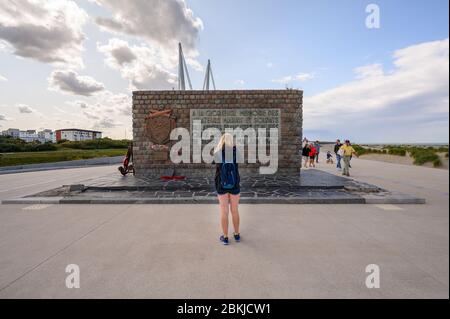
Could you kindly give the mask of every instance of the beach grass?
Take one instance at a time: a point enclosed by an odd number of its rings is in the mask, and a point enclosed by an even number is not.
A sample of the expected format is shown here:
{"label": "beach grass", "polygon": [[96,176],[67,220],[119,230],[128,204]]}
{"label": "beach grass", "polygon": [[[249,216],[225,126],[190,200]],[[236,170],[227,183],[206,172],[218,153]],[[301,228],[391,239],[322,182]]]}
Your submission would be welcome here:
{"label": "beach grass", "polygon": [[448,146],[434,147],[431,146],[427,147],[412,146],[394,146],[388,145],[381,148],[375,148],[365,147],[358,145],[354,145],[355,150],[359,156],[366,154],[386,154],[398,156],[406,156],[408,155],[412,157],[414,161],[413,163],[420,166],[426,163],[432,163],[434,167],[441,167],[443,164],[440,156],[438,155],[441,153],[445,153],[445,157],[448,158]]}

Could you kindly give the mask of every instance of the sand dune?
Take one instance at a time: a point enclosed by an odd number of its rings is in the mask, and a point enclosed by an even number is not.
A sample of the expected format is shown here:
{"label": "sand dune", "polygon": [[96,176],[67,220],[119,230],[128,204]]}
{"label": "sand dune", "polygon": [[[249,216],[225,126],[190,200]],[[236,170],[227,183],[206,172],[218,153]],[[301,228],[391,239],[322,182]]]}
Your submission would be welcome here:
{"label": "sand dune", "polygon": [[[385,154],[367,154],[360,157],[360,159],[371,160],[398,164],[405,165],[413,165],[414,159],[408,155],[406,156],[400,156]],[[440,155],[443,165],[436,169],[444,169],[449,170],[449,159],[445,157],[445,152],[438,155]],[[323,157],[329,149],[334,155],[333,150],[334,145],[324,145],[321,150]],[[427,167],[434,168],[432,163],[427,163],[421,166]]]}

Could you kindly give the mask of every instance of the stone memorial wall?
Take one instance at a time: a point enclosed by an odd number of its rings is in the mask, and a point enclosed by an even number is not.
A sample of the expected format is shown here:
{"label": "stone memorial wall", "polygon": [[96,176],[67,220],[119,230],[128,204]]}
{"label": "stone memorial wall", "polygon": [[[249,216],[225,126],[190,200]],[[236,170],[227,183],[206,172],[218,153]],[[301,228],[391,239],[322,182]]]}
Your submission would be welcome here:
{"label": "stone memorial wall", "polygon": [[[299,151],[301,146],[302,132],[302,91],[296,90],[253,90],[249,91],[139,91],[133,92],[133,121],[134,163],[137,175],[157,178],[174,169],[177,175],[190,176],[208,176],[214,174],[214,164],[194,163],[192,149],[190,162],[175,164],[170,160],[169,149],[178,141],[170,141],[170,132],[175,128],[185,128],[191,132],[194,120],[201,121],[201,129],[216,128],[222,131],[226,128],[240,128],[244,130],[248,128],[267,128],[278,128],[279,132],[278,153],[278,168],[276,175],[282,176],[300,173],[300,158]],[[250,174],[254,175],[259,174],[260,162],[240,164],[240,171],[242,175]]]}

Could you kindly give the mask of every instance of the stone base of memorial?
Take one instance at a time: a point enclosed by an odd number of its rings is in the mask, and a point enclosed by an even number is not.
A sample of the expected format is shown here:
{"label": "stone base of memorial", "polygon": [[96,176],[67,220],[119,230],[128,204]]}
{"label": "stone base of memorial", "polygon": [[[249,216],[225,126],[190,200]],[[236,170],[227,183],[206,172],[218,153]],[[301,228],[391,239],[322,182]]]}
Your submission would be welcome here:
{"label": "stone base of memorial", "polygon": [[[243,91],[139,91],[133,92],[133,120],[134,164],[137,176],[158,178],[172,171],[177,175],[188,177],[209,176],[214,174],[214,164],[194,163],[192,151],[189,163],[174,164],[171,160],[169,154],[170,149],[176,141],[170,141],[170,132],[175,128],[185,128],[191,132],[194,120],[201,121],[201,129],[214,127],[222,131],[226,128],[252,128],[256,131],[260,128],[278,128],[278,170],[272,177],[299,175],[301,163],[300,152],[302,136],[302,91],[296,90],[248,90]],[[240,164],[240,171],[243,176],[253,176],[260,175],[261,162]]]}

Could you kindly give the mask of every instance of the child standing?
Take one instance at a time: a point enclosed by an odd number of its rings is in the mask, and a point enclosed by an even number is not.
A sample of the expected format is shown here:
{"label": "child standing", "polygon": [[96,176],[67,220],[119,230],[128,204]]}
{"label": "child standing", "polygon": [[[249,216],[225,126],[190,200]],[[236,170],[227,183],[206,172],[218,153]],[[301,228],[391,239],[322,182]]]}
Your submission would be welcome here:
{"label": "child standing", "polygon": [[327,164],[331,164],[335,163],[333,161],[333,157],[330,151],[328,151],[326,156],[327,158]]}
{"label": "child standing", "polygon": [[317,151],[314,145],[312,144],[310,144],[309,159],[309,167],[315,167],[315,159],[317,152]]}

